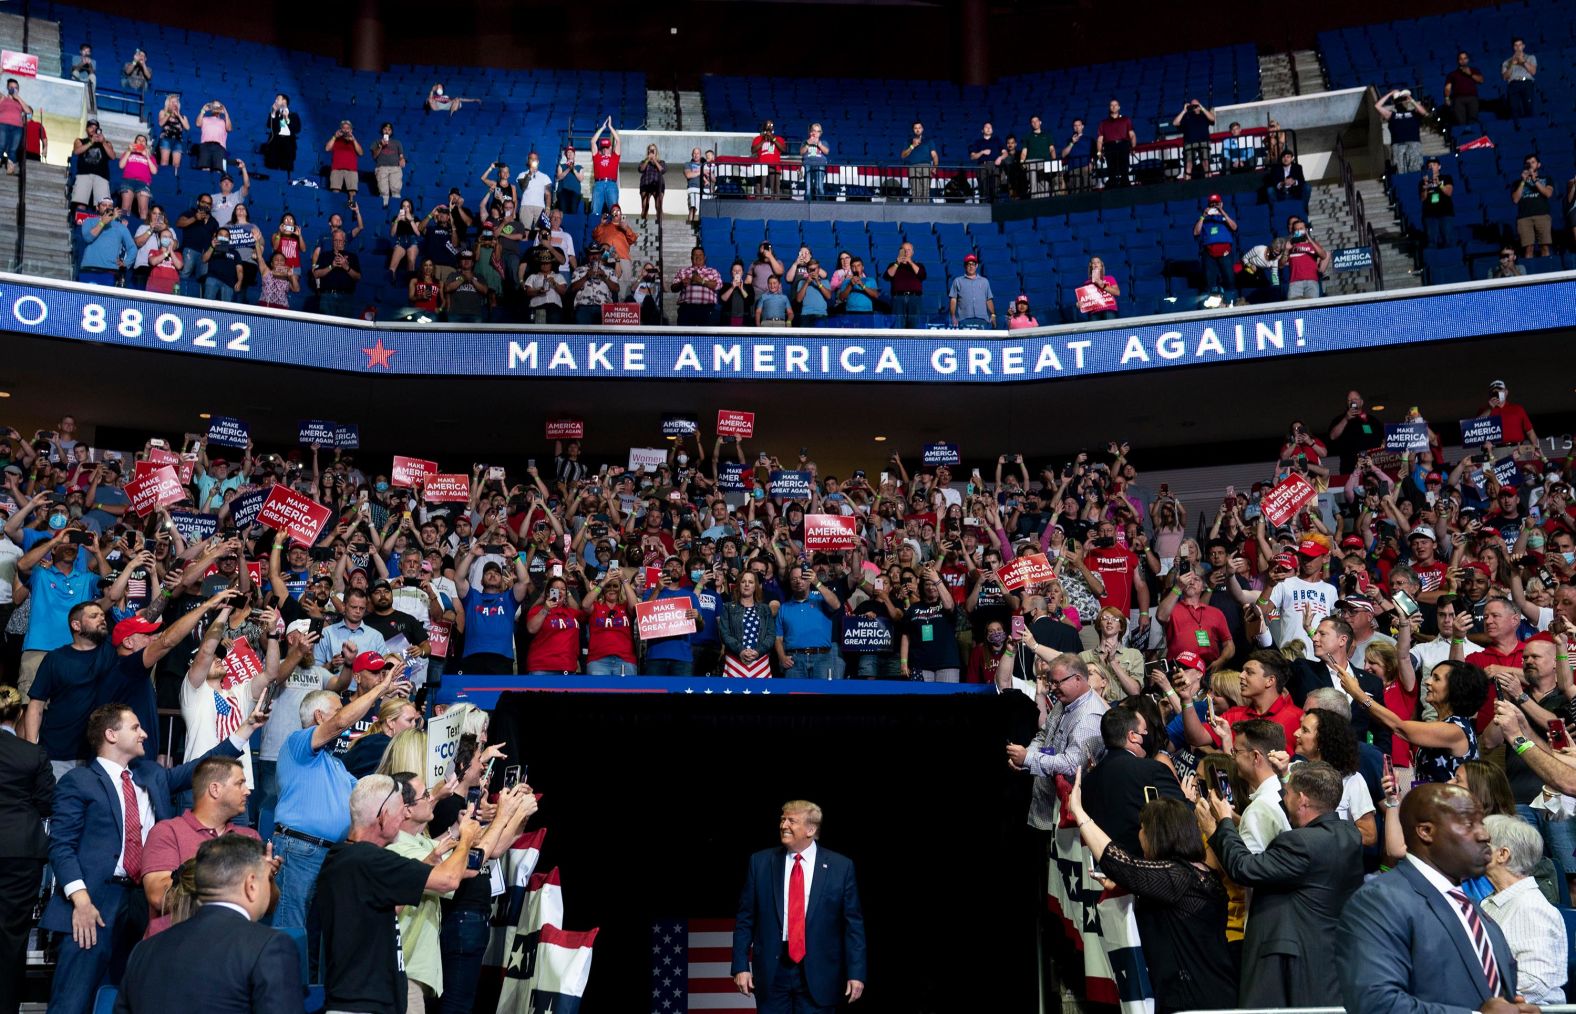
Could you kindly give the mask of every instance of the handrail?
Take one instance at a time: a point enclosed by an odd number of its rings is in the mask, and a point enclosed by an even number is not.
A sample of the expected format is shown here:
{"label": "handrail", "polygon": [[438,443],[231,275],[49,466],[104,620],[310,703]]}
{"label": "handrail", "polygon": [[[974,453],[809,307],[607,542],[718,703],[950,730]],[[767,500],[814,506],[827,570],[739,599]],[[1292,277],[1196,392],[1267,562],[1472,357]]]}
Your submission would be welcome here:
{"label": "handrail", "polygon": [[1301,95],[1300,76],[1297,67],[1294,48],[1288,35],[1286,57],[1288,64],[1292,83],[1293,95]]}
{"label": "handrail", "polygon": [[1372,226],[1365,223],[1366,239],[1371,255],[1370,275],[1376,291],[1384,291],[1385,287],[1381,261],[1382,254],[1377,241],[1376,234]]}
{"label": "handrail", "polygon": [[1370,251],[1369,276],[1375,291],[1383,291],[1384,287],[1380,252],[1375,231],[1367,221],[1365,202],[1361,193],[1357,190],[1355,178],[1350,162],[1346,159],[1342,139],[1337,135],[1333,152],[1339,169],[1340,179],[1358,237]]}

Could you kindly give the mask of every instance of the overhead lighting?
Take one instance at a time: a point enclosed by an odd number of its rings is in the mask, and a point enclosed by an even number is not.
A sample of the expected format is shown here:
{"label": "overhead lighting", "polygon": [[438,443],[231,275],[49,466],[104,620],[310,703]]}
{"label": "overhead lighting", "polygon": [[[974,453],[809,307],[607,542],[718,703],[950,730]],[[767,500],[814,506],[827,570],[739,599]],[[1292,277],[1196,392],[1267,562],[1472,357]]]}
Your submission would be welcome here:
{"label": "overhead lighting", "polygon": [[10,392],[6,391],[0,391],[0,398],[7,398],[11,397]]}
{"label": "overhead lighting", "polygon": [[877,442],[883,442],[887,441],[887,437],[883,435],[876,435],[873,439]]}
{"label": "overhead lighting", "polygon": [[1370,407],[1375,411],[1384,411],[1386,408],[1386,406],[1382,404],[1375,404]]}
{"label": "overhead lighting", "polygon": [[198,418],[203,420],[207,420],[211,419],[211,413],[203,412],[198,414]]}
{"label": "overhead lighting", "polygon": [[670,442],[676,442],[678,439],[676,435],[669,435],[664,438]]}

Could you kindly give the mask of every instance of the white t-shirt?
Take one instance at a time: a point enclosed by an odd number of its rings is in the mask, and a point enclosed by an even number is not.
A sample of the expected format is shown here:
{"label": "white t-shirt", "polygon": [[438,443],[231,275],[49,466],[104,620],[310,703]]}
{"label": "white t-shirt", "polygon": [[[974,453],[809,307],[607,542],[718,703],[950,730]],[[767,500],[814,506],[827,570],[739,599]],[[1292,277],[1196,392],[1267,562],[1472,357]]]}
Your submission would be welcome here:
{"label": "white t-shirt", "polygon": [[0,606],[13,603],[13,584],[16,574],[16,561],[24,555],[22,549],[7,536],[0,534]]}
{"label": "white t-shirt", "polygon": [[1309,582],[1297,576],[1278,583],[1270,593],[1270,601],[1280,620],[1280,631],[1276,641],[1278,647],[1295,640],[1303,640],[1305,658],[1316,660],[1311,637],[1303,628],[1303,606],[1309,609],[1307,623],[1310,628],[1332,615],[1334,604],[1338,596],[1336,588],[1325,582]]}
{"label": "white t-shirt", "polygon": [[[551,182],[549,175],[541,171],[537,171],[527,180],[520,182],[521,192],[520,206],[522,210],[527,207],[540,209],[546,206],[546,194]],[[525,223],[534,228],[537,222],[532,221]]]}
{"label": "white t-shirt", "polygon": [[1369,788],[1359,773],[1354,773],[1345,777],[1343,781],[1343,792],[1337,811],[1339,817],[1354,822],[1375,811],[1375,807]]}
{"label": "white t-shirt", "polygon": [[[201,756],[231,734],[238,723],[230,721],[223,736],[219,735],[220,702],[215,696],[222,697],[226,711],[237,713],[240,721],[249,715],[254,705],[253,688],[254,680],[224,689],[216,689],[217,685],[208,682],[193,688],[189,679],[183,678],[181,682],[181,703],[182,717],[186,727],[185,758],[189,760]],[[243,766],[248,786],[255,787],[250,752],[246,751],[239,758]]]}
{"label": "white t-shirt", "polygon": [[333,675],[329,668],[313,665],[298,666],[285,680],[275,695],[268,721],[264,726],[258,758],[265,761],[276,761],[286,739],[293,733],[304,727],[300,722],[299,708],[308,693],[325,688]]}

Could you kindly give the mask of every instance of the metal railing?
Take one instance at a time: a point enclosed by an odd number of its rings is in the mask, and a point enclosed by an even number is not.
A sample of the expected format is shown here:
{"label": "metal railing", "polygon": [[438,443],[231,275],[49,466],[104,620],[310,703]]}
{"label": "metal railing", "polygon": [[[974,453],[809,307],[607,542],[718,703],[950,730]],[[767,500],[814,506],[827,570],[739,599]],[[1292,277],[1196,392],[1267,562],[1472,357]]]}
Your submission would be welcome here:
{"label": "metal railing", "polygon": [[1336,139],[1333,155],[1339,168],[1339,176],[1358,237],[1369,250],[1371,261],[1369,268],[1370,281],[1375,291],[1383,291],[1384,285],[1381,256],[1374,229],[1367,221],[1365,203],[1357,188],[1354,174],[1349,161],[1345,156],[1344,145],[1338,135]]}
{"label": "metal railing", "polygon": [[[1201,165],[1209,175],[1263,172],[1271,163],[1273,142],[1265,128],[1256,128],[1235,137],[1225,133],[1197,146],[1186,144],[1181,137],[1169,137],[1136,145],[1124,159],[1118,154],[1005,162],[1000,165],[911,165],[876,162],[806,162],[793,156],[772,164],[741,156],[720,156],[714,164],[714,181],[706,189],[706,197],[718,199],[793,200],[857,202],[899,201],[981,203],[996,199],[1034,199],[1095,192],[1109,187],[1162,184],[1186,178]],[[1277,130],[1285,150],[1297,151],[1295,130]]]}

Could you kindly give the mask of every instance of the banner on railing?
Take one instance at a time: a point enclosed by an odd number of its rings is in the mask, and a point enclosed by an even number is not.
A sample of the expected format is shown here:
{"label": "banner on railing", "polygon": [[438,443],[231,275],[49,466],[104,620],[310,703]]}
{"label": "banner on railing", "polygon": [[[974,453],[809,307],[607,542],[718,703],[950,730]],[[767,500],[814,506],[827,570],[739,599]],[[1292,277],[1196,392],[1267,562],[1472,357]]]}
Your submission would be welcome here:
{"label": "banner on railing", "polygon": [[473,376],[949,383],[1002,383],[1260,360],[1576,326],[1576,275],[1564,273],[1432,291],[1269,305],[1087,326],[1007,332],[903,332],[821,329],[793,332],[666,328],[604,330],[369,323],[223,304],[0,274],[0,332],[361,374]]}

